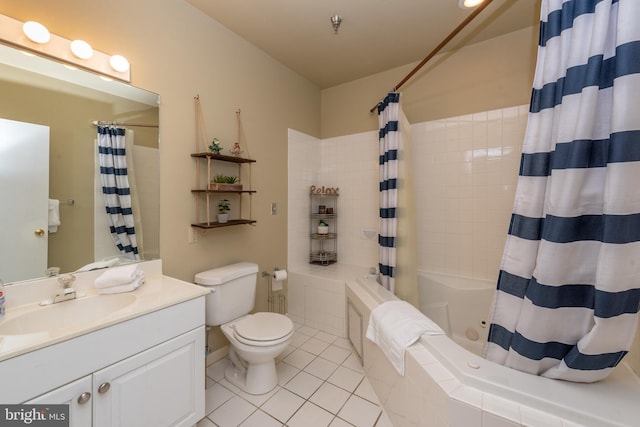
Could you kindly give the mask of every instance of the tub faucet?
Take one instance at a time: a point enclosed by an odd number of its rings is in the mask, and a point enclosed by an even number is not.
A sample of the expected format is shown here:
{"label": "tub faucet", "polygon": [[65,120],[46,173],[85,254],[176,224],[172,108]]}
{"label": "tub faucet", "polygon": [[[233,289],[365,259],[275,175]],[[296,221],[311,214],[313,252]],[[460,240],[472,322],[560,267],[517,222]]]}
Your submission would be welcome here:
{"label": "tub faucet", "polygon": [[57,291],[52,303],[56,303],[69,300],[76,298],[76,291],[71,287],[76,278],[74,274],[66,274],[58,278],[58,282],[60,283],[61,287]]}

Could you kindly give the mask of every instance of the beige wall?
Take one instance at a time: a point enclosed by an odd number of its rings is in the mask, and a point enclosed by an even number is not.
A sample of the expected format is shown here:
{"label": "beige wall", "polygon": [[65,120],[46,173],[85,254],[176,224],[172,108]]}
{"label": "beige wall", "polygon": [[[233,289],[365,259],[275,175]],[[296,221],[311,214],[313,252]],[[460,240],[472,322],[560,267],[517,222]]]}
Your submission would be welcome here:
{"label": "beige wall", "polygon": [[[403,108],[410,123],[416,123],[529,103],[536,58],[538,26],[534,26],[454,51],[436,56],[399,90],[403,93]],[[328,89],[322,90],[322,121],[321,138],[327,138],[369,131],[377,129],[377,115],[369,113],[370,109],[410,72],[417,63],[404,66]]]}

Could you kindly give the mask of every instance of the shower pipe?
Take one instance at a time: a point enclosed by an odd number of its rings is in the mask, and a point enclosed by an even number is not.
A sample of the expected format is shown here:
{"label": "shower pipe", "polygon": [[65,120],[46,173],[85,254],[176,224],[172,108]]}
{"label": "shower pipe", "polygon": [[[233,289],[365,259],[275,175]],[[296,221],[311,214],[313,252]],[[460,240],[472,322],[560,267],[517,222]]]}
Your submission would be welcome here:
{"label": "shower pipe", "polygon": [[[464,28],[479,14],[488,6],[492,3],[493,0],[487,0],[480,5],[463,21],[430,53],[412,70],[389,92],[396,92],[402,86],[431,59]],[[368,111],[372,114],[383,101],[380,101]]]}
{"label": "shower pipe", "polygon": [[92,124],[94,126],[123,126],[140,127],[159,128],[159,125],[148,124],[132,123],[121,122],[111,121],[93,121]]}

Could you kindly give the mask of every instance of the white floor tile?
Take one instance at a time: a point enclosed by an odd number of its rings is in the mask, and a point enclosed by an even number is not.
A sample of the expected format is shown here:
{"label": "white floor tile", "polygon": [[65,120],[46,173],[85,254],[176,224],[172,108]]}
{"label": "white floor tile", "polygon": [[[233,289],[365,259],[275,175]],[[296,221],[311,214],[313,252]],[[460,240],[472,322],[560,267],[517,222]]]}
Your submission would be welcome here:
{"label": "white floor tile", "polygon": [[283,424],[274,418],[270,416],[261,410],[257,410],[239,426],[242,427],[282,427]]}
{"label": "white floor tile", "polygon": [[205,417],[196,424],[196,427],[216,427],[209,419]]}
{"label": "white floor tile", "polygon": [[312,336],[316,335],[319,331],[319,330],[306,326],[303,326],[296,330],[299,332],[303,334],[308,336]]}
{"label": "white floor tile", "polygon": [[237,393],[238,395],[252,404],[257,407],[261,406],[264,403],[278,391],[281,388],[278,384],[274,389],[266,393],[259,395],[254,395],[241,391]]}
{"label": "white floor tile", "polygon": [[323,358],[331,361],[338,364],[342,364],[352,353],[348,350],[344,349],[334,345],[331,345],[325,349],[320,355]]}
{"label": "white floor tile", "polygon": [[297,349],[285,358],[284,362],[297,368],[302,369],[308,365],[315,357],[313,354],[307,352],[300,349]]}
{"label": "white floor tile", "polygon": [[354,371],[343,366],[339,366],[334,372],[327,380],[329,382],[350,392],[353,392],[358,386],[362,380],[364,376],[362,373]]}
{"label": "white floor tile", "polygon": [[324,350],[328,348],[330,344],[324,341],[318,339],[314,337],[312,337],[302,344],[299,348],[312,354],[317,355],[321,354]]}
{"label": "white floor tile", "polygon": [[309,340],[310,337],[301,333],[297,332],[295,332],[291,342],[290,345],[296,347],[298,347],[308,340]]}
{"label": "white floor tile", "polygon": [[368,379],[364,377],[360,384],[356,389],[354,393],[355,394],[377,405],[380,403],[378,398]]}
{"label": "white floor tile", "polygon": [[303,398],[308,399],[322,384],[324,381],[316,377],[303,371],[302,371],[283,386],[288,390],[293,392]]}
{"label": "white floor tile", "polygon": [[316,358],[305,367],[303,370],[315,376],[324,380],[328,379],[331,375],[338,367],[339,365],[335,363],[325,359],[319,357]]}
{"label": "white floor tile", "polygon": [[295,367],[284,362],[276,364],[276,368],[278,377],[278,384],[282,386],[288,382],[292,378],[300,372],[301,370]]}
{"label": "white floor tile", "polygon": [[334,417],[334,415],[310,402],[306,402],[293,416],[287,423],[287,427],[327,427]]}
{"label": "white floor tile", "polygon": [[379,407],[353,394],[347,401],[342,409],[339,411],[338,416],[357,427],[373,427],[375,424],[381,411]]}
{"label": "white floor tile", "polygon": [[352,353],[342,364],[342,366],[358,372],[364,372],[360,360],[356,355],[357,354]]}
{"label": "white floor tile", "polygon": [[228,358],[224,358],[219,360],[208,366],[206,370],[207,377],[211,378],[215,381],[219,381],[224,377],[224,373],[227,366],[230,362]]}
{"label": "white floor tile", "polygon": [[314,403],[334,414],[337,414],[350,396],[350,393],[332,384],[325,382],[320,387],[311,397],[309,400]]}
{"label": "white floor tile", "polygon": [[328,343],[332,343],[338,339],[336,336],[323,331],[319,331],[314,337]]}
{"label": "white floor tile", "polygon": [[294,345],[289,345],[285,350],[276,357],[276,361],[279,361],[284,359],[285,358],[297,348],[298,347],[292,346]]}
{"label": "white floor tile", "polygon": [[393,425],[390,420],[386,413],[383,410],[378,420],[375,425],[375,427],[393,427]]}
{"label": "white floor tile", "polygon": [[353,348],[349,340],[345,338],[337,338],[332,344],[345,349],[348,350],[353,351]]}
{"label": "white floor tile", "polygon": [[301,407],[304,402],[302,398],[287,390],[282,388],[265,403],[261,407],[261,409],[268,414],[280,421],[284,423]]}
{"label": "white floor tile", "polygon": [[353,427],[353,425],[337,417],[336,416],[329,426],[330,427]]}
{"label": "white floor tile", "polygon": [[253,413],[257,408],[245,400],[238,396],[234,396],[234,397],[215,410],[207,417],[220,427],[236,427]]}
{"label": "white floor tile", "polygon": [[234,397],[234,393],[233,393],[218,383],[216,383],[205,390],[205,412],[207,415],[219,407],[224,403]]}

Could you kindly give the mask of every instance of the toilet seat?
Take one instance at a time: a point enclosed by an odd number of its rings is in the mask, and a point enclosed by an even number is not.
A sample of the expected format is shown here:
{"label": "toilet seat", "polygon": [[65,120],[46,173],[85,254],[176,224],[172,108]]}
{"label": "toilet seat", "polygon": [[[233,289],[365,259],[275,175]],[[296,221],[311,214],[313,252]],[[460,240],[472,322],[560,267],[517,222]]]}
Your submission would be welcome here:
{"label": "toilet seat", "polygon": [[257,346],[268,346],[275,345],[287,340],[293,333],[294,326],[292,321],[287,317],[278,313],[260,312],[243,317],[234,324],[234,337],[240,342],[248,345]]}

